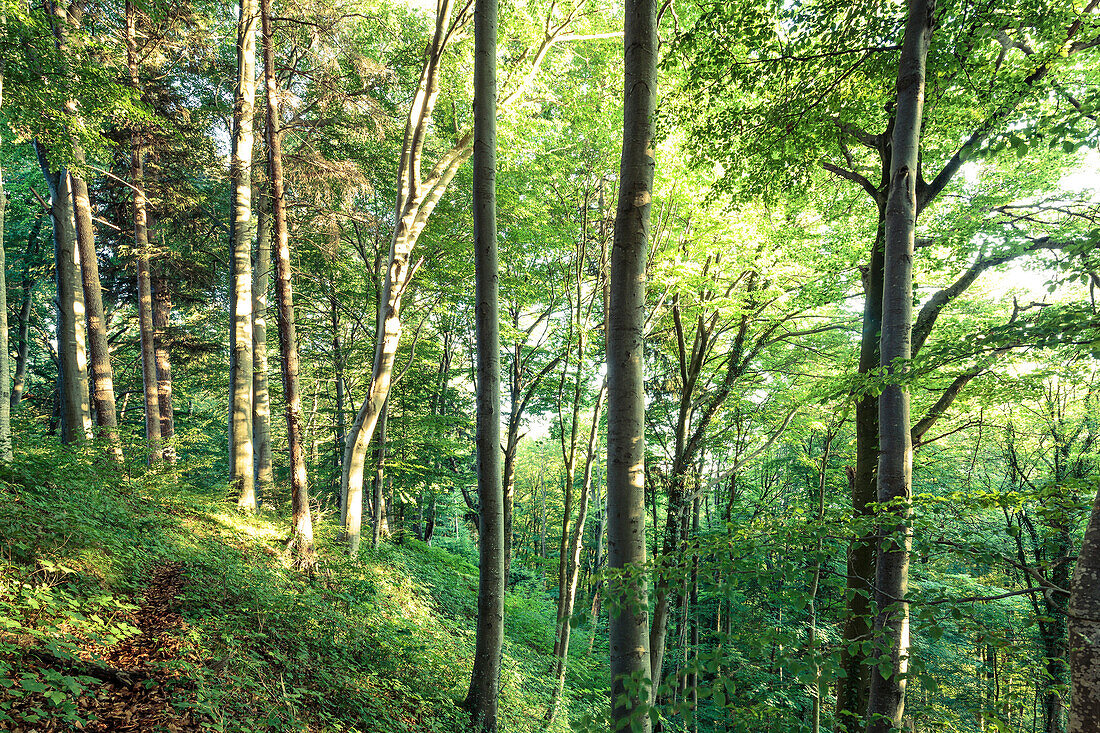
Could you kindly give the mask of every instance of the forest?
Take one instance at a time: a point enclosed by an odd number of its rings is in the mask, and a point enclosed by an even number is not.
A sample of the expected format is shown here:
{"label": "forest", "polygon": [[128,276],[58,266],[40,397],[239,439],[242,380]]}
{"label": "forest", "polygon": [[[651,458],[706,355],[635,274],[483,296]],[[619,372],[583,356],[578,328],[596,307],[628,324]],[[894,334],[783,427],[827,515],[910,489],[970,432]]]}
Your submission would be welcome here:
{"label": "forest", "polygon": [[234,0],[0,0],[0,731],[38,731],[807,733],[1100,733],[1100,0]]}

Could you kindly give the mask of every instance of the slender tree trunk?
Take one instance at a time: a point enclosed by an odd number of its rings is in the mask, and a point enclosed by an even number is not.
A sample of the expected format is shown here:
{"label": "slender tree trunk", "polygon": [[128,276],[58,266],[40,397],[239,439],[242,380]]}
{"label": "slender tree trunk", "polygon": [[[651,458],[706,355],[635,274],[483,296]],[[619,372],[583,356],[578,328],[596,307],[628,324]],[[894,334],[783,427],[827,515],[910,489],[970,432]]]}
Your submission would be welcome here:
{"label": "slender tree trunk", "polygon": [[818,537],[816,543],[808,594],[807,650],[811,656],[814,673],[812,685],[809,691],[811,699],[810,724],[811,733],[821,733],[821,672],[817,649],[817,601],[823,564],[822,551],[821,525],[824,515],[824,500],[828,464],[833,436],[832,431],[827,431],[824,440],[818,484],[817,488],[815,520],[818,525],[813,528]]}
{"label": "slender tree trunk", "polygon": [[164,459],[170,463],[174,463],[176,459],[175,447],[171,443],[175,433],[170,349],[168,345],[167,332],[171,316],[172,304],[169,279],[163,275],[154,277],[151,282],[153,301],[154,349],[157,380],[157,390],[163,452]]}
{"label": "slender tree trunk", "polygon": [[[698,711],[699,699],[698,680],[699,658],[699,612],[698,608],[699,600],[699,554],[697,543],[693,548],[691,560],[690,590],[688,596],[688,607],[691,613],[690,618],[690,646],[692,653],[692,664],[686,675],[687,698],[691,714],[691,733],[698,733]],[[692,537],[697,538],[699,534],[700,500],[697,496],[693,501],[692,524]]]}
{"label": "slender tree trunk", "polygon": [[[86,182],[81,178],[70,175],[72,187],[77,240],[79,253],[88,340],[92,403],[95,409],[96,423],[107,443],[110,454],[115,462],[121,466],[123,459],[121,443],[118,433],[113,378],[103,302],[89,192]],[[74,150],[74,159],[80,164],[84,159],[84,151],[77,146]]]}
{"label": "slender tree trunk", "polygon": [[82,299],[78,297],[78,259],[71,193],[67,171],[52,172],[43,146],[35,142],[40,165],[50,192],[50,205],[53,224],[58,306],[58,325],[57,329],[59,378],[60,428],[62,442],[70,444],[87,438],[90,425],[90,411],[87,399],[87,381]]}
{"label": "slender tree trunk", "polygon": [[480,534],[478,611],[474,660],[469,690],[465,702],[475,729],[489,733],[497,731],[497,712],[500,689],[500,669],[504,625],[504,503],[501,466],[500,433],[500,370],[498,296],[498,262],[496,220],[496,124],[497,0],[475,0],[473,191],[477,350],[477,449]]}
{"label": "slender tree trunk", "polygon": [[[334,283],[330,295],[330,313],[332,329],[333,363],[336,395],[335,414],[336,419],[335,426],[333,458],[333,467],[336,483],[334,490],[339,494],[339,475],[341,466],[342,450],[345,442],[347,429],[346,422],[345,392],[343,346],[339,320],[338,303]],[[346,508],[346,501],[341,501],[341,509]],[[343,516],[340,523],[343,524]]]}
{"label": "slender tree trunk", "polygon": [[292,502],[292,542],[299,565],[310,566],[314,560],[313,532],[309,502],[308,481],[303,445],[302,424],[302,406],[299,382],[299,360],[293,302],[292,273],[282,160],[279,103],[280,93],[276,82],[271,10],[271,0],[261,0],[267,113],[266,124],[267,160],[271,186],[272,227],[276,248],[276,283],[278,326],[291,476]]}
{"label": "slender tree trunk", "polygon": [[553,722],[564,686],[567,668],[571,633],[571,619],[575,605],[578,586],[581,555],[596,453],[596,444],[601,411],[606,389],[606,382],[598,392],[591,425],[577,514],[568,547],[568,560],[565,583],[561,590],[563,598],[559,615],[560,619],[556,646],[555,683],[545,718],[547,725]]}
{"label": "slender tree trunk", "polygon": [[398,173],[397,223],[391,240],[380,296],[372,372],[367,395],[347,436],[341,476],[342,495],[347,497],[345,532],[350,545],[354,541],[357,549],[361,526],[352,522],[361,521],[362,486],[368,446],[376,428],[381,410],[389,394],[394,363],[401,334],[401,300],[416,270],[411,260],[412,251],[435,206],[469,152],[465,138],[442,158],[426,181],[421,180],[422,151],[428,125],[439,94],[439,74],[444,52],[451,40],[454,29],[451,24],[452,0],[440,0],[434,32],[407,120],[401,162]]}
{"label": "slender tree trunk", "polygon": [[[387,445],[388,401],[383,406],[378,428],[374,459],[375,471],[372,484],[372,528],[371,547],[377,550],[383,538],[389,536],[389,529],[386,519],[386,503],[384,495],[384,469]],[[358,548],[358,538],[357,537],[352,551],[354,555]]]}
{"label": "slender tree trunk", "polygon": [[1094,733],[1100,730],[1100,491],[1098,491],[1084,536],[1073,577],[1072,588],[1069,604],[1069,654],[1071,686],[1068,733]]}
{"label": "slender tree trunk", "polygon": [[10,402],[12,409],[16,408],[21,402],[25,389],[27,365],[29,356],[29,327],[35,283],[32,266],[39,255],[39,241],[42,223],[45,217],[44,213],[38,216],[29,233],[22,282],[22,294],[18,325],[18,335],[15,371]]}
{"label": "slender tree trunk", "polygon": [[[155,354],[155,333],[150,268],[150,251],[148,239],[148,219],[144,177],[143,154],[140,131],[131,132],[131,158],[130,175],[133,194],[134,250],[137,261],[138,315],[141,346],[146,435],[149,464],[158,463],[163,457],[160,410]],[[137,19],[133,2],[126,2],[126,33],[128,61],[131,85],[137,94],[141,90],[138,69]]]}
{"label": "slender tree trunk", "polygon": [[608,523],[608,561],[613,574],[609,589],[614,604],[609,627],[612,723],[616,730],[628,728],[646,733],[651,729],[647,703],[651,681],[648,645],[647,587],[642,567],[646,561],[644,486],[644,410],[643,351],[645,311],[645,271],[654,168],[653,124],[657,78],[656,0],[627,0],[625,5],[624,132],[614,239],[611,257],[607,349],[608,406],[607,467]]}
{"label": "slender tree trunk", "polygon": [[934,0],[910,0],[897,84],[897,110],[893,138],[890,189],[887,205],[881,350],[881,365],[887,379],[879,400],[880,452],[878,479],[879,523],[880,543],[876,558],[875,595],[876,607],[875,632],[891,662],[890,675],[882,674],[882,664],[872,667],[868,707],[868,733],[885,733],[902,725],[909,650],[908,567],[912,535],[909,523],[911,512],[912,444],[907,379],[912,337],[912,273],[917,212],[916,190],[919,176],[919,150],[927,56],[933,21]]}
{"label": "slender tree trunk", "polygon": [[253,130],[256,83],[255,68],[256,56],[255,39],[258,14],[255,0],[240,0],[237,42],[237,85],[235,94],[233,151],[230,174],[233,191],[232,221],[231,344],[230,371],[230,409],[229,442],[231,481],[238,495],[238,505],[241,510],[254,512],[257,508],[252,423],[253,363],[251,244],[252,234],[251,177],[253,142]]}
{"label": "slender tree trunk", "polygon": [[137,260],[139,330],[141,345],[146,434],[148,449],[148,462],[152,464],[163,460],[163,443],[161,435],[161,423],[155,349],[155,328],[154,324],[149,251],[146,223],[146,205],[144,194],[142,165],[140,148],[135,145],[132,150],[131,167],[131,178],[135,192],[134,196],[135,248]]}
{"label": "slender tree trunk", "polygon": [[[846,611],[840,660],[843,675],[838,681],[835,719],[838,733],[856,733],[864,729],[869,678],[862,643],[870,638],[875,553],[874,530],[872,526],[873,507],[876,500],[876,473],[878,457],[878,396],[870,390],[856,398],[855,415],[856,445],[856,465],[851,477],[853,517],[862,527],[861,536],[852,541],[847,554]],[[867,376],[878,367],[882,311],[883,248],[885,239],[885,200],[879,204],[879,217],[868,270],[864,281],[865,301],[858,373]]]}
{"label": "slender tree trunk", "polygon": [[[7,199],[3,181],[3,174],[0,170],[0,460],[11,462],[14,457],[12,444],[11,421],[11,405],[10,354],[8,335],[8,321],[6,267],[6,256],[4,250],[4,236]],[[3,78],[3,68],[0,64],[0,106],[2,106]]]}
{"label": "slender tree trunk", "polygon": [[253,400],[254,479],[259,500],[269,494],[274,483],[271,434],[271,410],[268,383],[267,328],[268,295],[271,272],[271,205],[268,197],[261,195],[257,186],[258,218],[255,261],[253,272],[252,308],[253,328],[253,374],[252,378]]}

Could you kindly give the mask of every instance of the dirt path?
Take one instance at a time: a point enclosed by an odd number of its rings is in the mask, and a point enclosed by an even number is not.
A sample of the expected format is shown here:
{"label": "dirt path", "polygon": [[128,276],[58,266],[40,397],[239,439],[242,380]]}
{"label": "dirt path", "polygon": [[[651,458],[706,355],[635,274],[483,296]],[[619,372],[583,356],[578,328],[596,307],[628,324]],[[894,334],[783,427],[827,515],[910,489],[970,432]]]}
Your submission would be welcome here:
{"label": "dirt path", "polygon": [[185,582],[182,563],[169,563],[156,568],[141,605],[130,622],[140,630],[139,634],[103,651],[101,658],[107,666],[130,673],[131,684],[122,679],[104,683],[95,690],[95,697],[87,696],[87,707],[81,703],[81,717],[97,719],[84,726],[86,731],[123,733],[162,730],[178,733],[202,730],[190,712],[182,712],[171,705],[174,699],[191,697],[188,681],[178,667],[191,666],[198,661],[183,648],[182,633],[187,626],[178,612],[178,596]]}
{"label": "dirt path", "polygon": [[[99,733],[143,733],[157,731],[188,733],[204,729],[192,713],[172,703],[195,701],[194,686],[185,673],[200,664],[196,653],[185,644],[183,632],[188,627],[178,612],[178,597],[185,582],[184,566],[176,561],[155,568],[139,608],[123,620],[137,628],[140,633],[110,647],[88,646],[83,649],[83,661],[64,660],[37,649],[29,649],[23,660],[25,666],[44,676],[51,670],[67,675],[96,677],[102,682],[88,685],[76,700],[77,715],[88,722],[77,730]],[[52,708],[42,696],[31,694],[8,701],[14,722],[11,733],[52,733],[73,729],[70,724],[36,717]]]}

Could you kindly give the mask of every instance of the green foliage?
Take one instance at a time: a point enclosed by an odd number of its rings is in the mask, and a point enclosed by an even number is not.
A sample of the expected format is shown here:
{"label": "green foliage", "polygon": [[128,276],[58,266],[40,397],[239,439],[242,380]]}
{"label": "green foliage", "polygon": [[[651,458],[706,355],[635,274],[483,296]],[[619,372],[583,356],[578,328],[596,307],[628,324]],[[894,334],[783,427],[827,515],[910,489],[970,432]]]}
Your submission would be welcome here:
{"label": "green foliage", "polygon": [[[122,482],[112,469],[50,444],[3,470],[0,546],[6,559],[0,571],[0,683],[9,702],[31,694],[44,701],[38,714],[20,708],[23,722],[33,724],[35,716],[80,724],[74,701],[102,684],[98,679],[58,670],[40,658],[79,660],[90,646],[108,650],[138,631],[123,618],[136,609],[151,569],[169,560],[182,562],[187,580],[179,600],[187,626],[180,634],[186,653],[167,667],[187,679],[193,694],[176,697],[176,705],[219,731],[282,730],[455,732],[466,729],[467,715],[454,703],[464,695],[476,613],[477,569],[468,559],[414,540],[353,560],[328,552],[308,575],[292,569],[282,558],[280,516],[241,517],[217,500],[168,475]],[[543,592],[508,595],[502,717],[504,731],[526,731],[541,717],[551,688],[544,664],[553,633],[553,605]],[[335,539],[322,524],[321,546]],[[552,730],[565,730],[566,715]]]}

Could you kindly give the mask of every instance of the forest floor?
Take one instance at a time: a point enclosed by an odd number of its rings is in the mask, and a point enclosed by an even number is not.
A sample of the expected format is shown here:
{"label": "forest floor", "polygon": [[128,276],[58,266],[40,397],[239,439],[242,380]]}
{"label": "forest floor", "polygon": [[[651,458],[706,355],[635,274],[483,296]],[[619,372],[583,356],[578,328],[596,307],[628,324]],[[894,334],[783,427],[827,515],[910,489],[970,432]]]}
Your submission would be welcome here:
{"label": "forest floor", "polygon": [[[318,521],[319,562],[312,572],[297,571],[282,552],[290,522],[281,510],[242,517],[222,495],[212,496],[169,474],[139,483],[120,481],[114,473],[62,454],[44,454],[0,471],[0,729],[21,733],[36,731],[287,731],[385,733],[461,733],[467,718],[456,702],[464,696],[473,648],[477,576],[471,547],[444,549],[408,539],[350,561],[340,553],[331,522]],[[501,718],[503,732],[540,729],[552,683],[547,674],[554,624],[553,599],[533,579],[508,594]],[[569,720],[602,708],[606,699],[599,667],[578,649],[567,690],[567,710],[550,731],[569,731]]]}
{"label": "forest floor", "polygon": [[[157,566],[137,608],[123,612],[116,621],[130,625],[137,633],[111,646],[86,638],[77,643],[77,654],[64,659],[32,646],[27,647],[23,659],[39,684],[22,684],[0,689],[0,706],[12,717],[13,733],[35,730],[58,731],[75,728],[96,733],[123,733],[162,730],[179,733],[202,730],[202,726],[190,710],[181,710],[177,704],[181,699],[194,698],[194,688],[182,668],[199,662],[197,650],[180,635],[188,626],[178,612],[179,596],[185,581],[182,563],[174,562]],[[82,680],[92,684],[75,699],[77,721],[44,715],[56,698],[48,682],[67,678],[80,685]]]}

